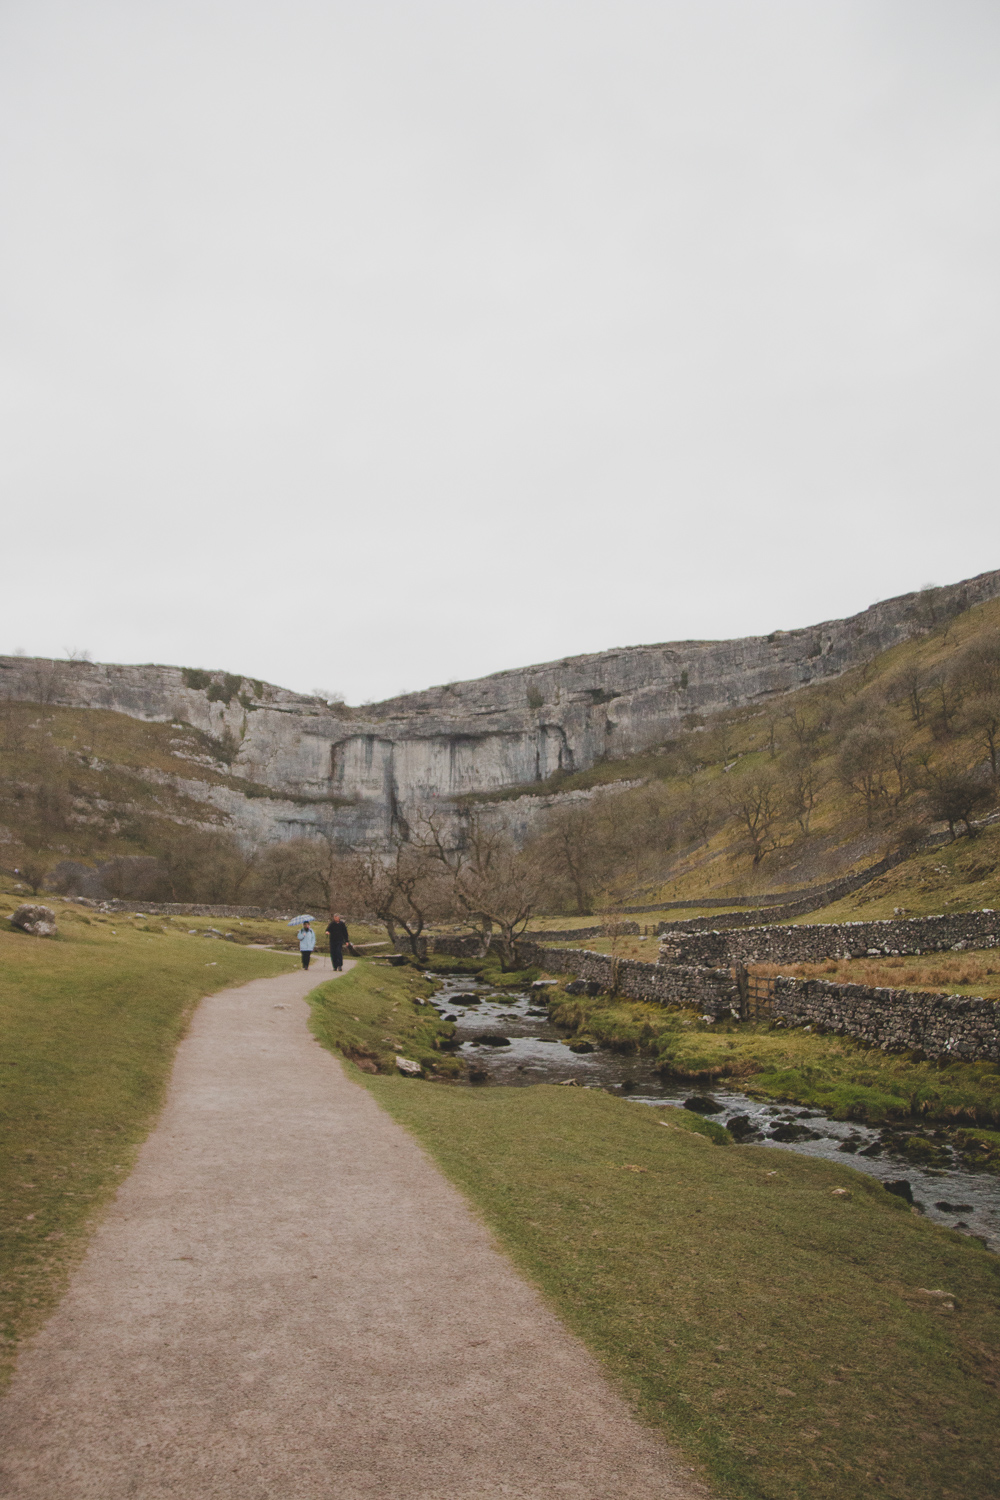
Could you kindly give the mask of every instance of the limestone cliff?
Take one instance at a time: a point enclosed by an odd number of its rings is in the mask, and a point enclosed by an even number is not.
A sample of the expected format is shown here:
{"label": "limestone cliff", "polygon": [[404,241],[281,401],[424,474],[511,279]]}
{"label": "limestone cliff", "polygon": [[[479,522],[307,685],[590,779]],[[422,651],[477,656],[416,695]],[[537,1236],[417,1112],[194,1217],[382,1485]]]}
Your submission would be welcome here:
{"label": "limestone cliff", "polygon": [[909,594],[880,603],[849,619],[730,641],[690,641],[626,648],[571,658],[408,694],[358,710],[333,710],[321,701],[259,681],[174,667],[109,665],[0,657],[0,697],[112,710],[143,719],[186,721],[232,747],[234,773],[271,790],[272,798],[247,801],[232,793],[227,810],[235,825],[258,835],[287,836],[330,824],[350,841],[386,841],[394,824],[428,805],[446,809],[454,797],[546,782],[554,772],[586,769],[600,759],[625,757],[660,743],[678,730],[686,716],[754,703],[839,674],[949,616],[1000,595],[1000,570],[927,594]]}

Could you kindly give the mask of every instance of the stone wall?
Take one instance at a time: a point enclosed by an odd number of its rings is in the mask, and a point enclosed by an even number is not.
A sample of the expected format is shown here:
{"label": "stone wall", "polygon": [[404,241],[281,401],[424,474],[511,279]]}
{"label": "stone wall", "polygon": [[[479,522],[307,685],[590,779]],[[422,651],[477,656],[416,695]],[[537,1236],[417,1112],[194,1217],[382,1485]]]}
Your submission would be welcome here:
{"label": "stone wall", "polygon": [[[856,891],[913,856],[914,852],[953,842],[951,833],[944,831],[927,835],[916,849],[898,850],[866,869],[790,899],[782,904],[758,906],[757,910],[729,911],[713,916],[686,919],[675,923],[668,920],[661,921],[655,930],[660,934],[670,931],[710,931],[742,927],[754,927],[789,921],[829,905]],[[995,813],[973,824],[978,828],[1000,821]],[[721,901],[712,904],[740,905],[735,900],[727,904]],[[708,901],[688,904],[709,905]],[[656,907],[647,910],[658,910],[666,908]]]}
{"label": "stone wall", "polygon": [[549,948],[523,939],[517,946],[519,961],[526,965],[536,965],[552,973],[569,973],[578,978],[591,981],[621,998],[695,1008],[714,1017],[728,1016],[739,1008],[739,993],[734,977],[729,970],[660,965],[633,960],[620,959],[583,949]]}
{"label": "stone wall", "polygon": [[755,927],[744,930],[697,932],[666,930],[661,937],[660,963],[717,966],[759,962],[784,963],[812,962],[828,958],[876,956],[990,948],[1000,944],[1000,913],[988,910],[919,918],[906,918],[836,924],[813,924],[794,927]]}
{"label": "stone wall", "polygon": [[774,980],[773,1015],[795,1025],[812,1025],[823,1030],[847,1035],[885,1051],[917,1051],[931,1058],[954,1056],[966,1060],[1000,1061],[1000,1001],[850,984],[845,985],[780,976]]}
{"label": "stone wall", "polygon": [[[547,930],[529,931],[525,935],[528,939],[545,943],[581,941],[597,938],[606,938],[616,935],[605,925],[597,925],[589,927],[561,930]],[[617,935],[639,935],[641,931],[639,923],[632,921],[621,921],[614,924]]]}
{"label": "stone wall", "polygon": [[[772,1017],[795,1026],[809,1025],[853,1038],[886,1051],[916,1051],[930,1058],[957,1056],[965,1060],[1000,1061],[1000,1001],[779,976],[773,980]],[[727,969],[622,960],[580,949],[550,949],[524,941],[517,946],[520,960],[554,973],[570,973],[622,998],[694,1008],[716,1019],[739,1015],[741,1001],[734,975]]]}
{"label": "stone wall", "polygon": [[165,904],[111,899],[99,902],[75,898],[75,904],[90,906],[111,913],[132,913],[137,915],[202,916],[232,919],[255,919],[277,921],[289,921],[296,913],[286,910],[267,909],[254,906],[236,906],[176,903]]}

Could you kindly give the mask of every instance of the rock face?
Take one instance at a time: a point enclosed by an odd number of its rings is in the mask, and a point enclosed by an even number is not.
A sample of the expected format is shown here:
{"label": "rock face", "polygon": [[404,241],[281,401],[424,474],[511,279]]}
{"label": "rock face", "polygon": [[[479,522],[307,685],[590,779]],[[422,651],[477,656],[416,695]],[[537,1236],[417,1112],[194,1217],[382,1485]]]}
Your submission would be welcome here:
{"label": "rock face", "polygon": [[[602,757],[619,758],[645,750],[675,733],[687,715],[759,702],[842,672],[948,616],[1000,595],[1000,570],[927,594],[910,594],[882,602],[849,619],[731,641],[691,641],[626,648],[571,658],[409,694],[358,710],[332,708],[322,701],[239,676],[162,666],[127,666],[0,657],[0,698],[112,710],[148,720],[184,720],[232,747],[234,772],[271,794],[248,797],[228,788],[206,789],[192,772],[191,792],[216,803],[247,836],[288,837],[325,825],[352,842],[384,842],[426,807],[449,810],[455,798],[544,782],[555,773],[586,769]],[[546,802],[537,796],[504,804],[520,831],[527,832]]]}
{"label": "rock face", "polygon": [[12,925],[31,935],[40,936],[55,936],[57,932],[55,913],[49,908],[41,905],[25,904],[18,908],[10,918]]}

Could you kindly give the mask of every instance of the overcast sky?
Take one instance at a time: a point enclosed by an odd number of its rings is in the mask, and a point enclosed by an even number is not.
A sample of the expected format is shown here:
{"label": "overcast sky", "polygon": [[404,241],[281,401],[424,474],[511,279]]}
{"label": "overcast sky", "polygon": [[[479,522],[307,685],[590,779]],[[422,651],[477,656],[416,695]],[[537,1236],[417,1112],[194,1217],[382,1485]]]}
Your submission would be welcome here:
{"label": "overcast sky", "polygon": [[993,0],[78,0],[5,0],[0,10],[0,385],[4,508],[0,651],[221,667],[300,689],[337,689],[353,702],[575,653],[637,643],[758,633],[849,614],[883,597],[999,567],[1000,6]]}

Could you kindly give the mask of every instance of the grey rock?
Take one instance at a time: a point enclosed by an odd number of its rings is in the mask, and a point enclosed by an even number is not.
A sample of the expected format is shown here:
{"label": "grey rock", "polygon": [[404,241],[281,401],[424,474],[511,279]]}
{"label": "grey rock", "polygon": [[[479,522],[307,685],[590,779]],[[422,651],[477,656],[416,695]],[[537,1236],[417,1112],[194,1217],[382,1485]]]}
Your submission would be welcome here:
{"label": "grey rock", "polygon": [[910,1205],[914,1204],[913,1192],[910,1181],[903,1179],[882,1182],[884,1189],[889,1193],[901,1198]]}
{"label": "grey rock", "polygon": [[35,936],[55,936],[58,932],[55,914],[50,908],[42,905],[23,904],[10,917],[11,924],[22,931]]}

